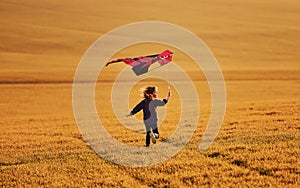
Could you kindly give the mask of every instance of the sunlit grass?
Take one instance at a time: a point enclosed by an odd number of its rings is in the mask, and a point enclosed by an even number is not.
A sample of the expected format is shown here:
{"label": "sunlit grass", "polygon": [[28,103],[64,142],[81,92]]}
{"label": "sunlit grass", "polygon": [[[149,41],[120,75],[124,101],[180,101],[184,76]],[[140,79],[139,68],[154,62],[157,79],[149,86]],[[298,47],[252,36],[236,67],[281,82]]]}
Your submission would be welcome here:
{"label": "sunlit grass", "polygon": [[[73,118],[66,113],[51,113],[47,114],[43,111],[38,111],[43,104],[50,104],[55,97],[51,100],[40,104],[48,94],[53,96],[68,95],[68,85],[62,85],[60,90],[52,90],[53,86],[42,85],[33,87],[29,85],[15,87],[16,95],[24,98],[37,91],[42,95],[36,98],[35,103],[29,111],[25,112],[15,109],[8,110],[17,113],[19,117],[6,114],[0,126],[1,134],[0,177],[2,186],[12,187],[17,186],[52,186],[56,187],[67,186],[79,187],[102,186],[123,186],[127,187],[144,186],[168,186],[172,187],[193,186],[270,186],[295,186],[299,185],[300,170],[298,156],[300,156],[299,115],[300,108],[298,99],[277,99],[273,101],[266,101],[229,103],[223,125],[217,138],[206,152],[202,153],[198,152],[198,147],[208,121],[210,107],[204,105],[198,126],[192,138],[187,146],[175,156],[163,163],[148,167],[138,168],[119,166],[103,159],[87,146],[80,134]],[[134,133],[124,128],[120,132],[116,118],[107,118],[111,120],[105,122],[106,126],[117,140],[126,144],[144,147],[145,133]],[[172,129],[167,128],[172,121],[172,116],[165,120],[166,128],[162,128],[161,134],[163,138],[171,134]],[[25,109],[30,107],[31,100],[25,100],[19,105]],[[107,109],[105,112],[109,117],[112,113]],[[228,83],[229,88],[236,86],[236,82],[232,85]],[[67,105],[69,101],[64,101],[62,105]],[[169,103],[178,103],[175,99]],[[8,95],[2,95],[5,99]]]}

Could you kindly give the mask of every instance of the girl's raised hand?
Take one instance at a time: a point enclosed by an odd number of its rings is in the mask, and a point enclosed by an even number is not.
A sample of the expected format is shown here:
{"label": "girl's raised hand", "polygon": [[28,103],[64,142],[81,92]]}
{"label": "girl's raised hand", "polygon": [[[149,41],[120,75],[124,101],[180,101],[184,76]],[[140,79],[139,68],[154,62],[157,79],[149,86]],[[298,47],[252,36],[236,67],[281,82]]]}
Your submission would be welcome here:
{"label": "girl's raised hand", "polygon": [[172,93],[170,89],[170,86],[167,88],[169,89],[168,93],[168,97],[169,97],[173,94]]}

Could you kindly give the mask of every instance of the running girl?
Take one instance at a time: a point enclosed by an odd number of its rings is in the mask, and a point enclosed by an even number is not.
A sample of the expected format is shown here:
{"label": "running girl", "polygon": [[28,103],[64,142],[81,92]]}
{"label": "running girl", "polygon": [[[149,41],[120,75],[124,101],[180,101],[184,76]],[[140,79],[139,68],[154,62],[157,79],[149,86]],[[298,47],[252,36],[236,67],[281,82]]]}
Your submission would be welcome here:
{"label": "running girl", "polygon": [[[137,113],[142,110],[143,110],[143,118],[146,129],[146,147],[150,147],[150,140],[152,136],[152,141],[155,145],[156,139],[159,138],[159,133],[157,123],[158,119],[157,116],[157,112],[156,110],[157,106],[163,106],[168,102],[170,95],[171,97],[171,93],[170,88],[166,98],[162,100],[157,99],[158,93],[158,88],[154,86],[155,87],[151,86],[144,89],[143,93],[144,99],[139,103],[135,106],[128,116],[131,116]],[[152,133],[151,135],[151,131],[152,129]]]}

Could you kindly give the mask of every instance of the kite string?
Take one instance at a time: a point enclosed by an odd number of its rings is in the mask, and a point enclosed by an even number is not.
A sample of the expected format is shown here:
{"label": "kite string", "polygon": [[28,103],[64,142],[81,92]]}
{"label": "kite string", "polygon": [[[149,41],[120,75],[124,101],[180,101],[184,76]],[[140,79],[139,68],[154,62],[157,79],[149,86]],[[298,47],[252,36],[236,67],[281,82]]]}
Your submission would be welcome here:
{"label": "kite string", "polygon": [[169,81],[169,76],[168,65],[166,69],[167,77],[167,81],[170,86]]}
{"label": "kite string", "polygon": [[167,79],[168,89],[170,90],[169,76],[168,66],[166,66],[166,70],[165,68]]}

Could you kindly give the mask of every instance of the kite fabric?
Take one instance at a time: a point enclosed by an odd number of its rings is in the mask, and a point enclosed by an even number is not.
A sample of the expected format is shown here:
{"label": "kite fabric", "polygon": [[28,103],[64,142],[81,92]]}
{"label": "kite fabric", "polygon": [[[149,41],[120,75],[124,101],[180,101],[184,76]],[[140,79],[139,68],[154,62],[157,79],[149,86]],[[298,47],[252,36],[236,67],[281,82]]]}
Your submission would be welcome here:
{"label": "kite fabric", "polygon": [[152,55],[144,56],[133,58],[122,58],[111,61],[107,63],[106,64],[107,67],[110,64],[119,62],[123,62],[132,67],[132,69],[137,76],[141,75],[148,72],[149,70],[150,65],[155,64],[153,63],[157,62],[162,66],[172,61],[173,56],[173,52],[169,51],[170,50],[166,50],[162,52],[163,53]]}

